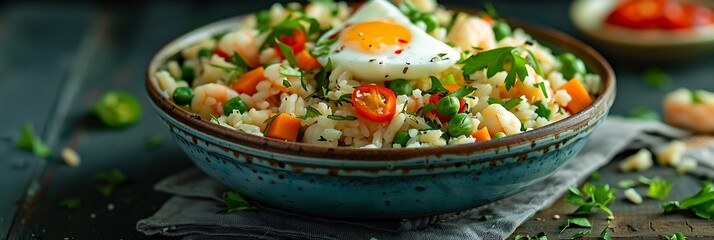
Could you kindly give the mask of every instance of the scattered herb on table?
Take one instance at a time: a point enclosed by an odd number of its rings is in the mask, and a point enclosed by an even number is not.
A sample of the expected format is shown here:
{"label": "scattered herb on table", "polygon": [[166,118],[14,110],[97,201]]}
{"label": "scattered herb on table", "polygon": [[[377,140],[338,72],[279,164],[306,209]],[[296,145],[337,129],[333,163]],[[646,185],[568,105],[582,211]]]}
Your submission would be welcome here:
{"label": "scattered herb on table", "polygon": [[16,141],[16,145],[18,148],[30,151],[36,156],[44,158],[48,158],[52,156],[52,151],[35,133],[33,125],[29,122],[26,122],[23,127],[20,137]]}
{"label": "scattered herb on table", "polygon": [[683,235],[684,234],[680,232],[676,232],[673,236],[665,238],[668,240],[684,240],[688,239]]}
{"label": "scattered herb on table", "polygon": [[529,234],[523,235],[516,235],[514,239],[515,240],[546,240],[548,239],[544,232],[542,232],[534,236],[530,236]]}
{"label": "scattered herb on table", "polygon": [[600,181],[601,179],[601,174],[597,171],[596,171],[591,174],[590,179],[592,179],[594,181]]}
{"label": "scattered herb on table", "polygon": [[585,183],[582,188],[582,192],[577,188],[573,187],[569,187],[570,193],[564,197],[564,201],[572,205],[579,206],[573,214],[578,215],[588,215],[592,213],[591,211],[593,207],[599,208],[605,212],[610,216],[613,216],[612,211],[606,206],[615,200],[615,194],[617,190],[612,188],[607,184],[596,186],[590,183]]}
{"label": "scattered herb on table", "polygon": [[232,191],[228,191],[225,196],[226,208],[227,212],[230,213],[244,211],[249,210],[253,210],[258,209],[243,199],[238,192]]}
{"label": "scattered herb on table", "polygon": [[637,185],[637,182],[633,180],[629,179],[623,179],[625,180],[621,180],[616,183],[617,187],[620,188],[626,189],[627,188],[631,188]]}
{"label": "scattered herb on table", "polygon": [[600,232],[600,238],[604,239],[605,240],[610,240],[612,239],[608,232],[608,230],[610,227],[611,221],[608,221],[608,225]]}
{"label": "scattered herb on table", "polygon": [[592,225],[587,218],[581,217],[577,217],[575,218],[570,218],[565,221],[561,229],[560,233],[564,232],[566,229],[574,226],[581,227],[592,227]]}
{"label": "scattered herb on table", "polygon": [[101,194],[106,197],[110,196],[117,188],[128,181],[128,178],[125,173],[118,169],[114,169],[109,171],[95,173],[94,178],[101,183],[98,187]]}
{"label": "scattered herb on table", "polygon": [[158,134],[152,134],[146,138],[145,145],[147,148],[151,149],[155,149],[161,146],[163,142],[163,138],[162,135]]}
{"label": "scattered herb on table", "polygon": [[641,108],[635,108],[629,111],[628,116],[628,118],[643,120],[652,121],[661,121],[661,117],[660,117],[659,113],[652,109],[644,107],[639,107]]}
{"label": "scattered herb on table", "polygon": [[141,118],[141,106],[138,100],[133,95],[124,92],[112,91],[104,94],[94,105],[94,111],[99,118],[106,126],[114,128],[126,127],[135,123]]}
{"label": "scattered herb on table", "polygon": [[591,230],[582,230],[580,231],[579,231],[572,235],[569,239],[575,239],[580,238],[586,235],[591,233]]}
{"label": "scattered herb on table", "polygon": [[665,213],[672,212],[678,210],[690,210],[697,216],[704,219],[710,219],[714,218],[714,184],[705,184],[702,188],[697,194],[689,198],[682,200],[681,202],[677,201],[673,201],[662,204],[662,209],[663,207]]}
{"label": "scattered herb on table", "polygon": [[76,210],[82,207],[82,200],[78,198],[69,198],[62,200],[58,205],[68,210]]}
{"label": "scattered herb on table", "polygon": [[667,73],[664,71],[660,69],[649,69],[645,71],[644,76],[644,80],[646,85],[653,88],[660,90],[662,90],[666,89],[671,86],[671,80]]}
{"label": "scattered herb on table", "polygon": [[665,199],[668,195],[672,187],[672,184],[668,182],[664,179],[657,177],[653,179],[652,179],[650,183],[649,184],[649,190],[648,195],[653,198],[661,200]]}

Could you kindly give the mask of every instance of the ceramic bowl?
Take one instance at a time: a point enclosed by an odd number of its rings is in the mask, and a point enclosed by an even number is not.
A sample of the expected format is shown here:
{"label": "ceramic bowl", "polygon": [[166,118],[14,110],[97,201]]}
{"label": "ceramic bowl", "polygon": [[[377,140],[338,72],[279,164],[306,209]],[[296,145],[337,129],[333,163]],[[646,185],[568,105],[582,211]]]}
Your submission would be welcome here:
{"label": "ceramic bowl", "polygon": [[204,38],[233,29],[242,19],[238,17],[214,23],[188,33],[169,43],[156,54],[148,66],[146,86],[156,111],[170,131],[181,149],[193,160],[196,165],[216,180],[237,191],[247,199],[269,207],[311,215],[353,218],[395,218],[425,216],[464,210],[495,201],[520,192],[532,184],[549,176],[561,167],[585,145],[587,137],[606,116],[615,96],[615,79],[609,64],[593,49],[561,33],[520,24],[513,25],[522,28],[541,41],[572,52],[584,60],[590,70],[601,75],[604,82],[602,91],[591,106],[569,118],[529,132],[490,141],[469,144],[411,149],[361,149],[342,147],[324,147],[259,137],[228,129],[210,122],[175,105],[161,92],[154,73],[182,49]]}
{"label": "ceramic bowl", "polygon": [[[577,0],[572,3],[570,10],[570,17],[575,27],[588,37],[594,40],[597,45],[609,53],[623,58],[650,61],[666,61],[670,63],[677,60],[684,60],[699,57],[714,51],[714,25],[705,26],[692,29],[674,30],[662,30],[658,29],[636,30],[603,23],[607,17],[620,1],[616,0]],[[710,7],[714,7],[714,2],[700,0],[696,1]]]}

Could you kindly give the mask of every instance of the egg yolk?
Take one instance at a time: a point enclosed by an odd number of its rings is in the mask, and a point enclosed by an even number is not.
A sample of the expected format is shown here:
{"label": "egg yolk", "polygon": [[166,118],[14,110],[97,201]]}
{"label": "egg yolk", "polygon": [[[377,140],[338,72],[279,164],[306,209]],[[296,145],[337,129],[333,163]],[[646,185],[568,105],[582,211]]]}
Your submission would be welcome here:
{"label": "egg yolk", "polygon": [[394,51],[394,53],[398,54],[402,52],[404,46],[410,42],[411,38],[411,34],[409,30],[403,26],[389,21],[370,21],[352,25],[343,31],[340,36],[340,42],[349,48],[369,53],[379,53],[387,51]]}

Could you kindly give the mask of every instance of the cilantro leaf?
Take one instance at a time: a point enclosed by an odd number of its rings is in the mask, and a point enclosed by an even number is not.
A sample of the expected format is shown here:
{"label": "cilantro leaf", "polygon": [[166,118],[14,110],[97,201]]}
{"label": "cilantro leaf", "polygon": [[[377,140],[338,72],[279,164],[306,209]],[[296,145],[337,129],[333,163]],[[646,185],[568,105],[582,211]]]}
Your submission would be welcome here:
{"label": "cilantro leaf", "polygon": [[318,110],[310,106],[309,105],[306,109],[306,114],[302,116],[301,116],[297,118],[306,119],[314,117],[320,116],[321,114]]}
{"label": "cilantro leaf", "polygon": [[523,99],[521,98],[515,98],[509,99],[509,100],[504,102],[504,101],[493,98],[490,97],[487,101],[488,104],[499,104],[501,105],[508,110],[512,109],[513,108],[521,103]]}
{"label": "cilantro leaf", "polygon": [[468,95],[472,93],[477,90],[477,88],[464,85],[456,91],[450,94],[450,95],[455,97],[459,99],[463,98]]}
{"label": "cilantro leaf", "polygon": [[524,235],[520,235],[520,234],[515,236],[514,240],[545,240],[549,239],[544,235],[546,234],[542,232],[535,236],[531,236],[528,234]]}
{"label": "cilantro leaf", "polygon": [[330,38],[320,41],[316,43],[315,48],[309,53],[314,57],[320,57],[328,55],[330,50],[330,46],[335,43],[338,39],[339,38],[335,37],[330,39]]}
{"label": "cilantro leaf", "polygon": [[128,177],[121,170],[117,169],[113,169],[105,172],[99,172],[95,173],[94,178],[97,181],[101,183],[98,187],[98,189],[102,194],[103,196],[107,197],[111,195],[117,188],[127,182],[128,182]]}
{"label": "cilantro leaf", "polygon": [[[489,79],[499,72],[504,71],[508,72],[505,81],[506,90],[510,90],[515,84],[516,76],[522,81],[528,76],[528,72],[526,66],[532,64],[537,74],[542,74],[540,67],[534,55],[530,52],[521,48],[511,47],[504,47],[482,52],[481,52],[466,59],[463,62],[462,72],[465,79],[469,79],[469,76],[474,73],[485,68],[487,69],[486,75]],[[532,63],[527,59],[520,56],[520,55],[525,50],[533,61]],[[506,69],[509,65],[511,69]]]}
{"label": "cilantro leaf", "polygon": [[550,107],[546,104],[540,101],[534,104],[537,108],[535,111],[535,112],[538,116],[547,119],[545,120],[550,120],[552,113],[552,111]]}
{"label": "cilantro leaf", "polygon": [[676,232],[673,236],[665,238],[668,240],[684,240],[688,239],[683,235],[684,234],[680,232]]}
{"label": "cilantro leaf", "polygon": [[550,97],[549,96],[546,89],[545,84],[545,82],[539,82],[541,83],[536,83],[535,82],[534,87],[536,87],[540,88],[541,92],[542,92],[544,97],[546,98]]}
{"label": "cilantro leaf", "polygon": [[422,116],[427,113],[431,111],[436,109],[436,107],[434,103],[431,103],[424,106],[417,110],[416,115],[421,116]]}
{"label": "cilantro leaf", "polygon": [[440,80],[437,78],[433,76],[430,76],[431,82],[431,88],[425,91],[425,93],[433,94],[438,93],[443,93],[445,94],[450,92],[445,88],[443,86]]}
{"label": "cilantro leaf", "polygon": [[76,210],[82,207],[82,200],[78,198],[69,198],[62,200],[58,205],[68,210]]}
{"label": "cilantro leaf", "polygon": [[577,232],[568,239],[575,239],[580,238],[586,235],[591,233],[591,230],[582,230]]}
{"label": "cilantro leaf", "polygon": [[36,156],[44,158],[48,158],[52,156],[52,151],[35,133],[32,123],[26,122],[23,127],[20,137],[16,141],[16,145],[18,148],[30,151]]}
{"label": "cilantro leaf", "polygon": [[648,195],[653,198],[661,200],[665,199],[668,195],[672,187],[672,184],[661,178],[655,178],[650,182]]}
{"label": "cilantro leaf", "polygon": [[256,17],[257,22],[256,27],[261,33],[264,32],[270,28],[271,19],[270,12],[267,10],[262,10],[257,12],[255,17]]}
{"label": "cilantro leaf", "polygon": [[629,188],[636,186],[637,183],[633,180],[627,179],[623,180],[621,180],[616,183],[617,187],[622,188],[624,189]]}
{"label": "cilantro leaf", "polygon": [[654,110],[648,108],[642,107],[640,108],[635,108],[629,111],[628,116],[629,118],[636,119],[654,121],[661,121],[659,113]]}
{"label": "cilantro leaf", "polygon": [[251,210],[256,210],[258,209],[243,199],[238,192],[232,191],[228,191],[225,196],[226,209],[228,213],[238,212],[242,211]]}
{"label": "cilantro leaf", "polygon": [[357,120],[357,118],[353,116],[348,116],[332,115],[328,115],[327,117],[328,119],[337,120]]}
{"label": "cilantro leaf", "polygon": [[662,203],[661,207],[664,211],[664,213],[669,213],[680,209],[681,204],[677,201],[669,201],[671,202]]}
{"label": "cilantro leaf", "polygon": [[[319,71],[315,77],[316,85],[316,92],[321,92],[320,90],[324,88],[326,91],[328,84],[329,86],[329,77],[331,73],[332,69],[332,64],[331,59],[328,58],[328,60],[324,67]],[[324,93],[323,96],[321,97],[324,97]]]}
{"label": "cilantro leaf", "polygon": [[600,233],[600,238],[602,238],[604,240],[612,240],[611,236],[609,235],[608,230],[610,227],[610,221],[608,221],[608,226],[605,227]]}
{"label": "cilantro leaf", "polygon": [[283,83],[283,86],[287,87],[291,87],[291,86],[290,82],[286,79],[284,79],[282,85]]}
{"label": "cilantro leaf", "polygon": [[570,218],[565,221],[560,232],[561,233],[565,231],[568,228],[572,226],[585,227],[593,227],[587,218],[579,217],[577,218]]}
{"label": "cilantro leaf", "polygon": [[671,81],[670,77],[668,76],[666,72],[660,69],[649,69],[645,71],[644,76],[644,81],[647,86],[660,90],[663,90],[668,88],[672,84]]}
{"label": "cilantro leaf", "polygon": [[569,187],[570,193],[564,197],[564,201],[572,205],[579,206],[573,214],[580,215],[588,215],[592,213],[592,208],[597,207],[610,215],[613,216],[612,211],[606,206],[616,199],[615,198],[616,189],[612,189],[608,184],[604,184],[597,186],[590,183],[585,183],[582,188],[582,192],[576,188],[572,187]]}
{"label": "cilantro leaf", "polygon": [[280,40],[276,39],[275,41],[284,57],[287,59],[291,66],[297,66],[297,62],[294,55],[293,48],[281,42]]}

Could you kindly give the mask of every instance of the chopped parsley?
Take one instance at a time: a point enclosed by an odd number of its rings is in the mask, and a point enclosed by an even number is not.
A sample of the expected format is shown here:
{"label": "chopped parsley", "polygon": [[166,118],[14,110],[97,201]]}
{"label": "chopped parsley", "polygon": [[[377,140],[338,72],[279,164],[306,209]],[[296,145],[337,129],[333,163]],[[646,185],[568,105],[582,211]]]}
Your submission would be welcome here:
{"label": "chopped parsley", "polygon": [[549,96],[546,89],[545,82],[539,82],[541,83],[536,83],[535,82],[534,87],[538,87],[542,91],[543,95],[545,98],[549,98]]}
{"label": "chopped parsley", "polygon": [[494,104],[499,104],[501,105],[508,110],[509,110],[517,106],[521,103],[523,99],[521,98],[514,98],[510,99],[507,101],[500,100],[490,97],[487,101],[487,102],[489,105]]}
{"label": "chopped parsley", "polygon": [[63,200],[59,203],[59,206],[64,208],[68,210],[76,210],[82,207],[82,200],[78,198],[68,198]]}
{"label": "chopped parsley", "polygon": [[596,186],[590,183],[585,183],[582,188],[582,193],[578,188],[572,187],[569,188],[570,192],[564,199],[566,203],[580,207],[574,211],[574,215],[588,215],[592,213],[592,208],[596,207],[599,208],[611,216],[613,216],[612,211],[606,206],[616,199],[615,198],[616,189],[613,189],[607,184]]}
{"label": "chopped parsley", "polygon": [[534,104],[537,108],[536,108],[535,112],[538,116],[543,118],[547,120],[550,120],[552,114],[552,110],[551,109],[548,105],[544,103],[539,101]]}
{"label": "chopped parsley", "polygon": [[671,80],[669,76],[668,76],[666,72],[660,69],[649,69],[645,71],[644,76],[644,80],[646,85],[653,88],[660,90],[662,90],[667,89],[670,85],[671,87]]}
{"label": "chopped parsley", "polygon": [[290,82],[286,79],[284,79],[282,85],[283,83],[283,86],[287,87],[291,87],[291,86]]}
{"label": "chopped parsley", "polygon": [[570,218],[565,221],[561,229],[560,233],[564,232],[567,228],[576,226],[579,227],[593,227],[587,218],[579,217],[575,217],[577,218]]}
{"label": "chopped parsley", "polygon": [[548,239],[545,234],[546,233],[541,232],[535,236],[531,236],[528,234],[524,235],[520,235],[520,234],[515,236],[514,240],[548,240]]}
{"label": "chopped parsley", "polygon": [[668,195],[673,185],[664,179],[657,177],[653,179],[652,179],[650,183],[648,184],[649,186],[649,190],[648,195],[653,198],[661,200],[664,200]]}
{"label": "chopped parsley", "polygon": [[685,240],[687,239],[683,234],[682,232],[676,232],[673,236],[665,238],[667,239],[665,240]]}
{"label": "chopped parsley", "polygon": [[623,180],[621,180],[616,183],[616,184],[618,188],[624,188],[622,189],[630,188],[636,186],[637,183],[633,180],[627,179]]}
{"label": "chopped parsley", "polygon": [[[510,90],[515,85],[516,77],[518,77],[522,82],[528,75],[526,65],[532,65],[538,75],[542,75],[542,72],[534,55],[529,51],[521,48],[511,47],[503,47],[479,53],[470,57],[463,61],[464,65],[462,69],[463,75],[465,79],[468,79],[470,75],[485,68],[487,69],[486,77],[490,78],[499,72],[507,70],[508,74],[505,80],[505,84],[506,90]],[[524,51],[528,53],[532,61],[522,57],[519,55]],[[509,65],[511,69],[506,69]]]}
{"label": "chopped parsley", "polygon": [[423,115],[431,111],[436,109],[436,107],[434,103],[430,103],[426,105],[417,110],[416,115],[419,116],[425,116]]}
{"label": "chopped parsley", "polygon": [[334,44],[338,39],[339,38],[335,37],[331,39],[328,39],[330,38],[317,42],[314,49],[309,53],[314,57],[320,57],[328,55],[330,50],[330,46]]}
{"label": "chopped parsley", "polygon": [[96,181],[100,182],[98,189],[103,196],[107,197],[111,195],[118,187],[128,182],[128,178],[125,173],[118,169],[114,169],[104,172],[99,172],[95,173],[94,178]]}
{"label": "chopped parsley", "polygon": [[29,122],[26,122],[23,126],[22,131],[20,137],[16,141],[16,146],[20,149],[31,151],[34,155],[40,157],[44,158],[48,158],[52,156],[52,151],[35,133],[33,125]]}
{"label": "chopped parsley", "polygon": [[297,66],[297,62],[294,55],[293,48],[281,42],[280,40],[276,39],[276,44],[278,45],[279,49],[284,57],[289,62],[291,66]]}
{"label": "chopped parsley", "polygon": [[228,191],[225,195],[226,211],[229,213],[244,211],[249,210],[256,210],[258,209],[243,199],[238,192],[232,191]]}
{"label": "chopped parsley", "polygon": [[301,116],[297,118],[306,119],[314,117],[320,116],[321,114],[318,110],[310,106],[309,105],[306,109],[306,114],[302,116]]}
{"label": "chopped parsley", "polygon": [[425,91],[425,93],[433,94],[438,93],[443,93],[445,94],[450,92],[445,88],[443,86],[440,80],[434,76],[430,76],[431,82],[431,88]]}
{"label": "chopped parsley", "polygon": [[152,134],[146,138],[145,144],[146,148],[151,149],[155,149],[161,146],[163,142],[163,138],[162,135],[158,134]]}
{"label": "chopped parsley", "polygon": [[477,88],[464,85],[456,91],[450,94],[450,95],[455,97],[459,99],[461,99],[477,90]]}
{"label": "chopped parsley", "polygon": [[697,216],[704,219],[713,219],[714,217],[714,196],[714,184],[710,183],[706,183],[698,193],[693,196],[683,200],[681,202],[677,201],[668,202],[661,205],[665,213],[672,212],[678,210],[690,210]]}
{"label": "chopped parsley", "polygon": [[658,112],[649,108],[643,107],[639,107],[641,108],[635,108],[629,111],[628,116],[629,118],[642,120],[653,121],[659,121],[661,120],[660,116]]}
{"label": "chopped parsley", "polygon": [[334,120],[347,120],[351,121],[353,120],[357,120],[357,118],[353,116],[348,116],[332,115],[328,115],[327,118]]}

